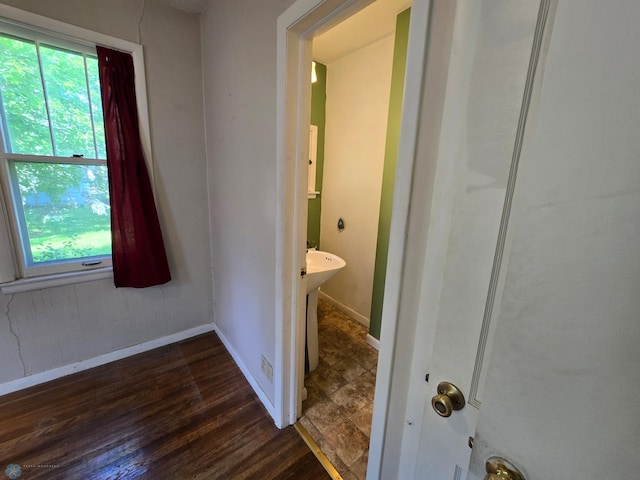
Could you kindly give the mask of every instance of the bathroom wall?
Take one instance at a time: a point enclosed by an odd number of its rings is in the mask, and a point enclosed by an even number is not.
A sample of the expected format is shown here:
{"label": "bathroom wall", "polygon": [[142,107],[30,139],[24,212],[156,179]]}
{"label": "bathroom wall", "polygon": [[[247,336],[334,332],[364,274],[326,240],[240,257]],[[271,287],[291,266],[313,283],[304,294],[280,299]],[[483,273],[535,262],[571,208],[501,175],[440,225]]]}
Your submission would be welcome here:
{"label": "bathroom wall", "polygon": [[390,229],[397,158],[401,125],[402,107],[410,15],[410,8],[397,15],[393,61],[391,87],[388,116],[383,174],[375,264],[370,321],[370,335],[377,339],[380,338],[381,323]]}
{"label": "bathroom wall", "polygon": [[321,192],[319,196],[308,199],[307,241],[315,246],[319,246],[320,240],[320,225],[324,159],[325,125],[326,99],[326,87],[327,69],[326,65],[316,62],[316,69],[317,81],[312,84],[311,113],[310,124],[318,126],[318,133],[316,167],[316,187],[315,191]]}
{"label": "bathroom wall", "polygon": [[[343,257],[347,263],[345,269],[321,287],[321,292],[352,311],[355,318],[368,325],[371,305],[374,267],[388,115],[394,43],[394,35],[390,35],[327,65],[326,133],[320,243],[323,249]],[[341,217],[346,225],[343,231],[338,231],[337,222]]]}
{"label": "bathroom wall", "polygon": [[110,279],[0,296],[0,384],[86,360],[122,349],[208,325],[211,321],[212,299],[203,118],[201,49],[199,18],[164,5],[155,0],[61,0],[53,2],[37,0],[3,0],[4,4],[144,45],[157,206],[173,279],[170,283],[159,287],[144,289],[116,289]]}

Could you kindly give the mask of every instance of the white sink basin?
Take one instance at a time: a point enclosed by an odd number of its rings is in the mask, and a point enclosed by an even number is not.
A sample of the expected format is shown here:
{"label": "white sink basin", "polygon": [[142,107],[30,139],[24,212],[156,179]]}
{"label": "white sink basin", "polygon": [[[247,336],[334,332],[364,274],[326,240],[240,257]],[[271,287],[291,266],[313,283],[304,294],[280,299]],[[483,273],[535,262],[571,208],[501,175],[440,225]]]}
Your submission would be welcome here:
{"label": "white sink basin", "polygon": [[309,250],[306,254],[307,278],[307,295],[315,290],[346,266],[346,262],[341,258],[336,255],[327,252],[315,250]]}

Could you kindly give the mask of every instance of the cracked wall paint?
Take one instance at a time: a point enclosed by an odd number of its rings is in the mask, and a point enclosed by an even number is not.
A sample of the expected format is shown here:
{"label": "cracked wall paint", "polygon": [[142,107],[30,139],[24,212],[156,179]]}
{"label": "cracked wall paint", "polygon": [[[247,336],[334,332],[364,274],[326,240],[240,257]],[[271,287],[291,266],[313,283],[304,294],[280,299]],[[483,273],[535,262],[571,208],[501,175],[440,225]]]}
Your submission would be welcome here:
{"label": "cracked wall paint", "polygon": [[15,303],[13,295],[0,295],[0,364],[2,367],[0,370],[0,383],[7,380],[24,376],[26,370],[23,358],[23,345],[19,334],[21,330],[17,327],[15,315]]}
{"label": "cracked wall paint", "polygon": [[146,0],[143,0],[142,3],[141,11],[139,19],[137,24],[138,38],[138,43],[142,43],[141,38],[141,27],[144,17],[146,5]]}
{"label": "cracked wall paint", "polygon": [[14,294],[10,294],[9,299],[7,303],[5,311],[5,315],[7,319],[8,326],[11,333],[15,338],[18,350],[18,355],[22,364],[23,372],[24,377],[27,375],[27,371],[25,363],[22,352],[22,348],[19,337],[14,327],[10,313],[10,307],[12,302],[14,298]]}

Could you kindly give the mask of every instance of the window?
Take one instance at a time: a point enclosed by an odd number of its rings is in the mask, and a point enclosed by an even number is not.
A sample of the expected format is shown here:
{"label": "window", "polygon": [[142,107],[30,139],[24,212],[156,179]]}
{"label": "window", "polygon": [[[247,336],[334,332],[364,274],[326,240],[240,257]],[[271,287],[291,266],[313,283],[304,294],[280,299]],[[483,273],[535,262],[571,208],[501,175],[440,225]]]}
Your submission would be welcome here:
{"label": "window", "polygon": [[98,78],[96,45],[131,54],[135,71],[134,77],[141,145],[148,172],[153,173],[143,49],[141,45],[41,16],[0,3],[0,290],[5,294],[111,277],[111,247],[110,214],[100,89]]}
{"label": "window", "polygon": [[104,134],[97,58],[93,47],[60,39],[13,25],[0,23],[0,137],[2,161],[0,167],[6,204],[21,276],[26,277],[80,270],[110,265],[111,243],[109,197]]}

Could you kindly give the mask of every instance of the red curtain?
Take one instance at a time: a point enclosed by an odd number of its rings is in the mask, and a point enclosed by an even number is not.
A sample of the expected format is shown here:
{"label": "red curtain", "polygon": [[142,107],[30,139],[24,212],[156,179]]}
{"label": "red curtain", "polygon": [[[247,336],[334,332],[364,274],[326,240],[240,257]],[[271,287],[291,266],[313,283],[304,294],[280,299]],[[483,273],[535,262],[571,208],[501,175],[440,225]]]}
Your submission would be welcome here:
{"label": "red curtain", "polygon": [[111,208],[112,254],[115,287],[146,287],[167,283],[171,278],[151,186],[143,155],[140,139],[135,91],[133,60],[131,55],[102,47],[97,47],[98,60],[106,138],[107,161]]}

